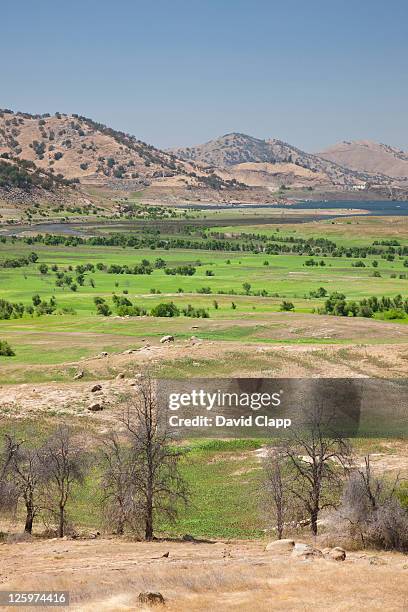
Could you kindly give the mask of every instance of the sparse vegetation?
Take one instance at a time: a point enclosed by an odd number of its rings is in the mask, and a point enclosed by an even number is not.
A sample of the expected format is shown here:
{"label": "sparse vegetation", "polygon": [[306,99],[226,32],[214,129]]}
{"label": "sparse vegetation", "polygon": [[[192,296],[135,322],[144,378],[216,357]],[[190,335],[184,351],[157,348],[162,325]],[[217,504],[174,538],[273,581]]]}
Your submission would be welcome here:
{"label": "sparse vegetation", "polygon": [[341,502],[333,517],[336,527],[336,531],[342,533],[354,543],[362,547],[372,547],[384,550],[408,551],[408,512],[401,502],[400,493],[402,493],[401,484],[398,478],[379,476],[373,473],[370,457],[368,454],[364,459],[364,467],[353,470],[344,486]]}

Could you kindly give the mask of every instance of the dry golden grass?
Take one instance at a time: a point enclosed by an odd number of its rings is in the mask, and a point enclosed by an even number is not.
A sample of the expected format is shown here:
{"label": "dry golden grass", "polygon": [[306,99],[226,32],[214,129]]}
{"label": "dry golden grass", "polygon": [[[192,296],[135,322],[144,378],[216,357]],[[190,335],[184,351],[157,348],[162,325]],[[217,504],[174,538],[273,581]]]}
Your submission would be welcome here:
{"label": "dry golden grass", "polygon": [[[69,541],[49,540],[27,543],[1,545],[0,567],[1,589],[62,589],[71,591],[71,610],[89,612],[96,610],[119,611],[140,609],[136,598],[141,591],[160,591],[166,599],[166,609],[173,612],[219,610],[227,611],[278,610],[325,610],[336,611],[363,610],[402,611],[408,609],[408,560],[404,555],[389,553],[357,552],[349,553],[345,562],[336,562],[323,559],[303,561],[286,556],[265,552],[263,542],[238,542],[203,544],[169,542],[135,543],[113,540]],[[381,557],[382,565],[376,565],[369,563],[372,556]],[[168,550],[169,558],[161,557]]]}

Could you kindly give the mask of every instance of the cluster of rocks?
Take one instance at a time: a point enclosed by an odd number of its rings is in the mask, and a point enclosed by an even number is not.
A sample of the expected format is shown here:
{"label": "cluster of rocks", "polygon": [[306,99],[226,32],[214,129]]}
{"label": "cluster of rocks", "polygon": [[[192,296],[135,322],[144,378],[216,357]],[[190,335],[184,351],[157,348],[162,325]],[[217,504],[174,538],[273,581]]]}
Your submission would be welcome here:
{"label": "cluster of rocks", "polygon": [[100,383],[96,383],[91,387],[90,392],[93,394],[102,395],[102,396],[98,401],[94,401],[88,406],[88,410],[92,412],[98,412],[104,410],[106,406],[106,404],[105,400],[103,396],[103,391],[102,386]]}
{"label": "cluster of rocks", "polygon": [[[136,348],[129,348],[122,352],[123,355],[129,355],[140,352],[155,348],[148,342],[144,341],[145,343],[142,347]],[[175,342],[175,338],[173,334],[168,334],[160,337],[159,343],[163,345],[166,344],[171,344]],[[202,339],[192,335],[190,339],[185,341],[193,345],[202,343]],[[98,359],[107,358],[109,355],[107,351],[101,351],[97,356]],[[81,378],[84,374],[82,370],[76,374],[74,378],[75,380]]]}
{"label": "cluster of rocks", "polygon": [[[90,393],[94,396],[87,407],[90,412],[96,412],[103,411],[107,406],[106,398],[104,394],[102,385],[99,383],[94,383],[90,389]],[[136,348],[130,348],[122,352],[123,355],[129,355],[146,351],[160,347],[155,347],[146,342],[142,347]],[[160,344],[164,345],[174,343],[175,339],[174,335],[168,334],[160,338]],[[79,380],[84,378],[86,372],[82,369],[78,369],[73,378],[75,380]],[[201,339],[193,335],[187,342],[193,345],[201,343]],[[116,381],[118,381],[126,378],[125,373],[121,372],[116,375]],[[106,358],[109,354],[105,350],[99,353],[98,358]],[[137,380],[129,380],[128,383],[131,386],[137,386]],[[195,361],[193,365],[198,366],[201,364]]]}
{"label": "cluster of rocks", "polygon": [[[109,389],[104,389],[102,383],[94,383],[89,390],[90,394],[93,396],[91,402],[88,406],[88,410],[92,412],[97,412],[102,411],[109,406],[109,402],[106,393],[109,393]],[[133,387],[138,385],[141,377],[142,379],[142,374],[136,374],[134,378],[126,379],[126,376],[124,372],[120,372],[115,376],[116,381],[125,381],[129,386]]]}
{"label": "cluster of rocks", "polygon": [[295,541],[291,539],[281,539],[269,543],[266,547],[266,551],[278,553],[291,553],[292,557],[302,560],[312,560],[318,558],[323,558],[335,561],[344,561],[346,558],[346,551],[340,547],[318,549],[309,544],[300,542],[295,543]]}

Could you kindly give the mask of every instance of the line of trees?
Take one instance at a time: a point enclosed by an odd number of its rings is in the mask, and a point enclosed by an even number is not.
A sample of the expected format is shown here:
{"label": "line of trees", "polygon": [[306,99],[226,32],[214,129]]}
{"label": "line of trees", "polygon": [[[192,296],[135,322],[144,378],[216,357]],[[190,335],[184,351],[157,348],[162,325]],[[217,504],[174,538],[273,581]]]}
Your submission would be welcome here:
{"label": "line of trees", "polygon": [[184,452],[174,445],[158,410],[155,383],[148,376],[139,381],[136,394],[125,403],[119,422],[123,434],[112,433],[103,438],[96,452],[87,450],[80,435],[67,425],[59,426],[41,442],[8,433],[4,435],[0,464],[0,510],[7,513],[13,512],[18,514],[24,510],[24,531],[31,534],[36,520],[42,520],[45,525],[53,525],[59,537],[64,537],[69,526],[69,505],[97,462],[102,495],[101,500],[104,517],[111,530],[118,534],[129,532],[147,540],[153,540],[155,521],[161,517],[174,522],[181,506],[187,504],[190,494],[179,468]]}
{"label": "line of trees", "polygon": [[[5,512],[25,513],[24,530],[31,534],[35,522],[41,519],[47,525],[52,524],[60,537],[67,533],[69,522],[69,509],[75,495],[88,477],[98,478],[101,490],[100,501],[105,522],[111,531],[119,535],[129,533],[148,541],[153,539],[158,520],[176,521],[179,512],[189,501],[190,493],[180,469],[186,451],[174,444],[165,424],[166,413],[159,411],[155,382],[148,376],[139,379],[135,394],[125,402],[118,420],[120,434],[112,432],[102,438],[96,450],[87,448],[83,436],[63,424],[40,442],[6,433],[0,456],[0,509]],[[373,473],[369,455],[361,466],[345,433],[338,433],[334,417],[318,405],[305,410],[303,422],[291,428],[279,441],[269,448],[263,464],[263,502],[278,537],[282,538],[288,527],[309,525],[313,536],[318,535],[321,511],[328,510],[336,531],[361,545],[408,552],[408,511],[403,502],[399,477],[386,479]]]}
{"label": "line of trees", "polygon": [[32,251],[28,256],[24,256],[16,258],[10,258],[6,259],[1,263],[1,267],[6,268],[15,268],[27,266],[31,264],[31,263],[35,263],[38,259],[38,255]]}
{"label": "line of trees", "polygon": [[327,314],[339,316],[357,316],[371,318],[377,313],[384,313],[385,317],[390,319],[403,318],[408,314],[408,301],[399,294],[392,298],[383,296],[380,298],[376,296],[371,296],[358,301],[351,300],[347,300],[345,294],[337,292],[333,292],[325,301],[323,307],[318,310],[319,314]]}
{"label": "line of trees", "polygon": [[39,295],[35,294],[32,298],[32,304],[26,305],[19,303],[10,302],[4,299],[0,299],[0,320],[5,320],[21,318],[23,317],[24,313],[31,315],[36,314],[39,316],[46,314],[50,314],[54,313],[57,307],[57,303],[55,297],[52,296],[49,301],[41,299]]}
{"label": "line of trees", "polygon": [[272,255],[287,254],[310,256],[328,256],[338,258],[353,258],[364,259],[370,256],[376,256],[387,261],[393,261],[398,257],[408,257],[408,246],[389,243],[394,241],[375,242],[369,246],[349,246],[339,245],[332,241],[324,238],[306,238],[289,236],[237,233],[234,237],[229,233],[214,232],[208,233],[201,227],[188,226],[182,226],[176,221],[166,229],[166,234],[171,234],[172,225],[176,234],[182,231],[183,235],[161,237],[158,229],[156,233],[150,232],[145,232],[139,235],[134,234],[114,233],[104,236],[85,237],[44,234],[21,239],[13,238],[13,240],[22,240],[28,244],[42,243],[48,245],[62,245],[70,247],[75,247],[81,245],[134,248],[185,249],[261,253]]}
{"label": "line of trees", "polygon": [[369,454],[364,459],[363,465],[359,464],[349,440],[334,427],[332,414],[327,414],[322,406],[315,406],[309,412],[304,422],[295,427],[276,444],[269,449],[263,463],[262,504],[278,538],[282,538],[287,530],[297,526],[309,525],[313,536],[318,535],[320,514],[326,509],[328,517],[328,529],[337,535],[364,547],[368,546],[408,552],[408,509],[404,503],[404,495],[399,474],[394,479],[373,474]]}
{"label": "line of trees", "polygon": [[[164,302],[158,304],[151,308],[150,312],[150,316],[155,317],[178,317],[182,315],[187,317],[204,318],[209,318],[209,312],[205,308],[199,307],[194,307],[190,304],[181,309],[173,302]],[[146,309],[132,303],[130,299],[124,296],[113,295],[113,301],[116,311],[119,316],[145,316],[149,314]],[[111,316],[112,312],[111,308],[104,298],[97,296],[94,299],[98,315],[105,316]]]}

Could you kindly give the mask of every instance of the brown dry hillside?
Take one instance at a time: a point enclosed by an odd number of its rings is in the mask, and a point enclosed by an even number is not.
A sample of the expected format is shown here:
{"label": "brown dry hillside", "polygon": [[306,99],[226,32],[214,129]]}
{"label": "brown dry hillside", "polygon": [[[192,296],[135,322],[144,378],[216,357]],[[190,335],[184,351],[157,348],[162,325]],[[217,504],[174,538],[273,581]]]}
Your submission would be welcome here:
{"label": "brown dry hillside", "polygon": [[31,161],[12,156],[8,153],[3,153],[0,157],[0,200],[5,200],[11,202],[29,203],[34,201],[61,202],[65,201],[74,193],[71,181],[65,179],[52,173],[47,169],[38,167]]}
{"label": "brown dry hillside", "polygon": [[196,161],[211,167],[222,168],[227,172],[224,176],[231,176],[251,185],[262,185],[275,186],[283,183],[293,185],[314,186],[323,185],[341,188],[351,188],[356,185],[369,181],[373,184],[383,185],[388,183],[387,178],[379,174],[375,176],[367,173],[348,169],[333,162],[305,152],[287,143],[276,139],[264,140],[238,133],[231,133],[197,146],[173,149],[174,154],[187,161]]}
{"label": "brown dry hillside", "polygon": [[226,170],[217,172],[226,179],[234,178],[238,181],[252,187],[266,187],[273,191],[280,189],[282,185],[293,188],[316,187],[322,187],[327,186],[328,182],[327,175],[322,172],[311,170],[293,163],[245,162],[230,167]]}
{"label": "brown dry hillside", "polygon": [[102,184],[123,184],[130,181],[134,188],[148,186],[152,184],[187,185],[202,187],[221,188],[235,187],[237,185],[227,183],[213,173],[199,168],[196,164],[177,159],[175,155],[160,150],[139,140],[133,136],[113,129],[82,116],[57,113],[53,115],[35,115],[7,110],[0,110],[0,155],[8,155],[33,162],[39,168],[52,174],[83,183]]}
{"label": "brown dry hillside", "polygon": [[384,144],[363,140],[350,142],[346,141],[340,142],[317,154],[321,157],[332,162],[339,164],[352,170],[373,173],[380,173],[394,178],[403,177],[408,178],[408,153]]}
{"label": "brown dry hillside", "polygon": [[[0,110],[0,158],[7,156],[10,162],[28,161],[48,177],[81,183],[86,190],[89,185],[107,187],[116,190],[145,190],[145,196],[152,198],[191,199],[196,194],[201,200],[218,201],[266,199],[271,191],[276,192],[283,185],[294,188],[327,191],[354,191],[362,188],[370,193],[377,191],[387,196],[392,195],[390,188],[395,187],[406,191],[408,178],[395,178],[400,174],[399,164],[408,164],[408,157],[388,148],[388,156],[396,162],[391,179],[391,170],[386,168],[390,176],[381,173],[383,169],[368,172],[349,168],[303,151],[277,139],[264,140],[237,133],[229,134],[196,147],[163,151],[141,141],[135,137],[76,114],[33,115],[9,110]],[[14,199],[25,201],[25,195],[16,194]],[[34,190],[31,185],[25,185],[25,193]],[[6,191],[4,199],[11,199]]]}

